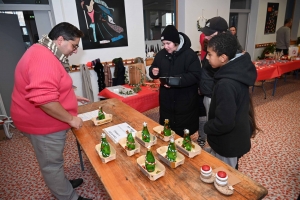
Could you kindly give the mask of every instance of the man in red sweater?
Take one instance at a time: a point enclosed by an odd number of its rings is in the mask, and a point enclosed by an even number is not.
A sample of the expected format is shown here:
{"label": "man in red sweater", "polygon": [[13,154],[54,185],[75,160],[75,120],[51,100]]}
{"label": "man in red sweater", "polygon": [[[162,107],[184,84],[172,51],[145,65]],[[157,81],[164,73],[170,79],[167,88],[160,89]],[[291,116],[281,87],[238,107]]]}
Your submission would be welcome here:
{"label": "man in red sweater", "polygon": [[53,195],[58,199],[68,199],[72,200],[85,199],[77,194],[74,188],[79,186],[83,181],[81,178],[73,180],[68,180],[65,175],[63,167],[64,161],[63,154],[66,138],[66,134],[70,127],[79,129],[83,123],[82,119],[77,116],[78,101],[85,102],[90,100],[75,95],[72,86],[72,80],[68,73],[69,69],[68,57],[77,52],[78,44],[83,34],[80,30],[71,24],[64,22],[55,26],[48,35],[39,40],[39,43],[31,46],[24,54],[16,66],[14,87],[12,95],[11,115],[15,125],[24,135],[28,137],[33,147],[45,182]]}

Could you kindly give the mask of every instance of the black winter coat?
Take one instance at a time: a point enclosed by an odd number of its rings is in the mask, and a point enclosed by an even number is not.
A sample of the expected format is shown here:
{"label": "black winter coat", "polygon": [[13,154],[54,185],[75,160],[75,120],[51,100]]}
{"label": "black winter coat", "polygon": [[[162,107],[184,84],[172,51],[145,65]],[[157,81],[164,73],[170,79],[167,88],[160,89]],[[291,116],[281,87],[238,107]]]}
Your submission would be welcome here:
{"label": "black winter coat", "polygon": [[[170,54],[164,49],[158,52],[149,70],[149,74],[151,78],[156,79],[167,76],[181,77],[181,85],[178,87],[165,88],[162,84],[160,88],[159,100],[160,104],[160,116],[159,123],[163,125],[165,119],[169,119],[170,123],[171,129],[175,131],[178,135],[183,136],[183,129],[190,129],[190,134],[194,134],[198,130],[199,124],[199,106],[198,83],[200,76],[201,65],[198,57],[195,52],[191,48],[191,43],[189,38],[183,33],[179,33],[180,35],[182,47],[177,51]],[[153,75],[152,70],[154,68],[159,68],[159,74],[156,76]]]}
{"label": "black winter coat", "polygon": [[257,76],[256,69],[252,62],[249,54],[245,52],[245,54],[232,60],[220,68],[215,74],[214,79],[216,83],[215,84],[211,101],[208,121],[204,127],[204,131],[207,135],[207,140],[211,148],[220,155],[226,157],[240,157],[249,151],[251,147],[250,139],[251,135],[251,131],[249,117],[249,86],[253,86]]}

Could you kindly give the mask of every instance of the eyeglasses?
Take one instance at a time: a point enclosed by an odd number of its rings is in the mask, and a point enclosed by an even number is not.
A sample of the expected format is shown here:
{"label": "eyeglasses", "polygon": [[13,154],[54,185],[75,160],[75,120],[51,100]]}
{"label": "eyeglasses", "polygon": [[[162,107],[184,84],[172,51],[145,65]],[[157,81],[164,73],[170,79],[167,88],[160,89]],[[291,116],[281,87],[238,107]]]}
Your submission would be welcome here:
{"label": "eyeglasses", "polygon": [[68,40],[64,38],[63,37],[64,40],[69,42],[72,44],[73,50],[74,51],[78,49],[79,48],[79,44],[74,44],[71,42],[69,41],[73,41],[72,40]]}
{"label": "eyeglasses", "polygon": [[79,46],[77,43],[76,45],[72,43],[71,43],[73,47],[73,50],[76,50],[80,47]]}

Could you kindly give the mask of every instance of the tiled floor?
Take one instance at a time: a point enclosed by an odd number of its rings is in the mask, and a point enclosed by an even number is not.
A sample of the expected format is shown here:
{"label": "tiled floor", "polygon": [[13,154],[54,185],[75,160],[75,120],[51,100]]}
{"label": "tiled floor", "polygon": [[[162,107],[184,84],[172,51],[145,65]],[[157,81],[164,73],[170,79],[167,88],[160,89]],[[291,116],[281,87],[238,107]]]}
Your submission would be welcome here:
{"label": "tiled floor", "polygon": [[[271,83],[266,83],[267,95],[267,99],[263,98],[263,93],[261,88],[255,88],[253,95],[258,124],[263,131],[252,142],[252,148],[250,152],[240,159],[239,170],[261,184],[268,189],[268,195],[264,198],[269,200],[278,199],[297,199],[300,192],[300,81],[289,75],[286,83],[280,78],[275,96],[271,96],[272,92],[272,87]],[[16,130],[14,130],[15,134],[11,140],[0,141],[0,200],[21,199],[27,199],[42,200],[55,199],[47,188],[38,169],[38,165],[32,148],[28,140]],[[65,171],[69,179],[80,177],[84,178],[84,184],[75,190],[82,196],[97,199],[109,199],[109,198],[99,179],[95,173],[86,157],[84,156],[85,171],[81,171],[80,167],[75,138],[72,133],[68,132],[67,143],[64,153],[65,159]],[[157,121],[157,108],[143,113]]]}

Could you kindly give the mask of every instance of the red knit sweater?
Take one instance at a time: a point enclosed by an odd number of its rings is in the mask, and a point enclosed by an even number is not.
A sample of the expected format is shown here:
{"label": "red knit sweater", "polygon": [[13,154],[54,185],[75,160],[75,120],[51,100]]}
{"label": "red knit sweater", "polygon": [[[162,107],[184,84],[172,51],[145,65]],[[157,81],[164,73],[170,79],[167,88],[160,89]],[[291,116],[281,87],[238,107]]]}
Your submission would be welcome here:
{"label": "red knit sweater", "polygon": [[11,114],[14,124],[20,131],[31,134],[47,134],[68,129],[70,126],[66,123],[58,120],[45,113],[39,106],[51,102],[59,102],[65,110],[66,110],[72,115],[77,115],[77,108],[78,106],[76,97],[72,87],[72,80],[58,59],[54,56],[52,52],[45,47],[39,44],[35,44],[28,49],[17,64],[15,72],[15,82],[12,95]]}

